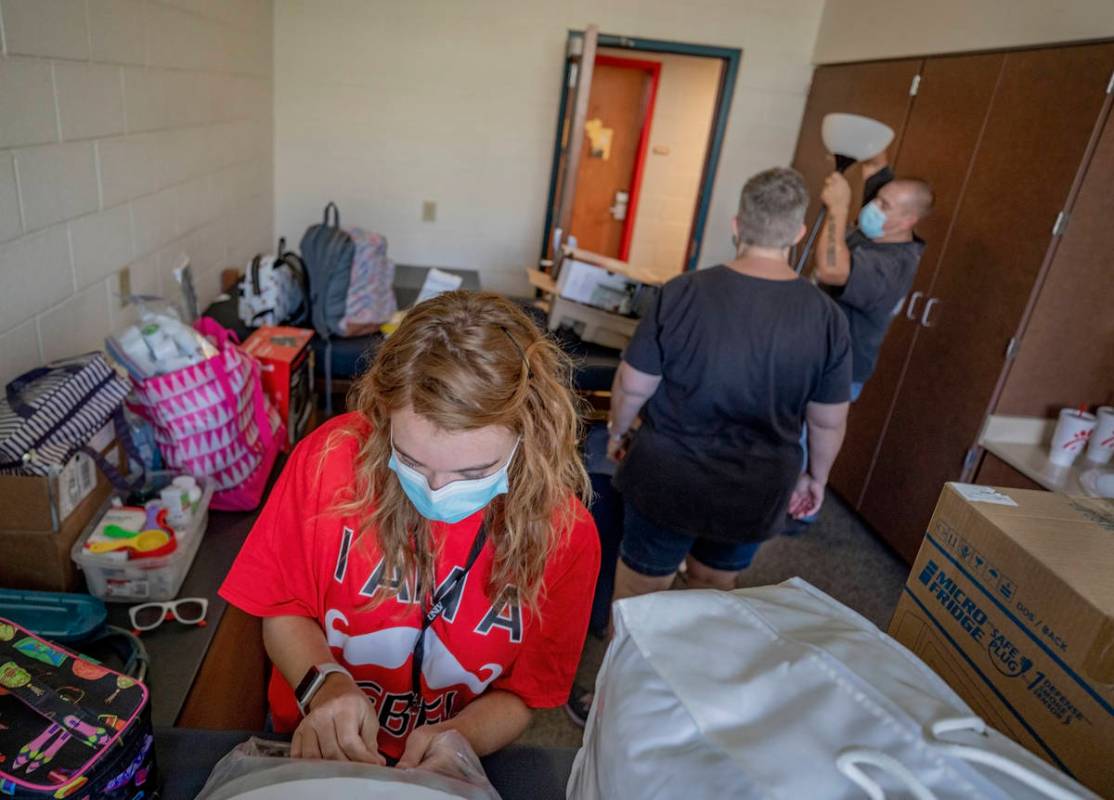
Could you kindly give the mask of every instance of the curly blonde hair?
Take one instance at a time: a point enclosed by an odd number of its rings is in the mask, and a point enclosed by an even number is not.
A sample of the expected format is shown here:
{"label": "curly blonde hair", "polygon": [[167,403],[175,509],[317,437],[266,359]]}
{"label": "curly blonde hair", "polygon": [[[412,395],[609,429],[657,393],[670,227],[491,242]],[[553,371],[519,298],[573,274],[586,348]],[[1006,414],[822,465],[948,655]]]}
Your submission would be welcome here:
{"label": "curly blonde hair", "polygon": [[[355,466],[357,480],[351,496],[338,503],[337,511],[360,518],[360,538],[373,532],[384,557],[384,575],[418,575],[420,587],[435,586],[435,559],[430,524],[410,503],[388,462],[391,455],[390,414],[407,406],[445,432],[467,431],[493,425],[503,426],[522,438],[509,470],[509,492],[494,499],[486,514],[488,536],[495,549],[494,567],[485,593],[493,603],[504,591],[513,591],[529,607],[536,607],[547,558],[574,522],[578,512],[574,497],[587,502],[591,487],[578,452],[579,418],[572,388],[572,362],[518,306],[495,294],[458,291],[443,294],[414,307],[380,350],[372,366],[354,386],[351,405],[371,423],[371,434],[360,443]],[[396,595],[401,585],[384,583],[371,605]]]}

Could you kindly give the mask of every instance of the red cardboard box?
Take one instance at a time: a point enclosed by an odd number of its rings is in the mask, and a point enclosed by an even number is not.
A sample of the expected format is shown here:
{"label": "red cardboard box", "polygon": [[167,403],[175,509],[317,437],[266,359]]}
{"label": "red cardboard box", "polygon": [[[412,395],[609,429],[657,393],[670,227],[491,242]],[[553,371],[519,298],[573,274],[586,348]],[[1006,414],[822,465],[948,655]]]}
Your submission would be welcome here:
{"label": "red cardboard box", "polygon": [[263,388],[285,422],[289,437],[284,450],[289,451],[296,442],[310,430],[315,404],[313,389],[314,368],[312,351],[308,344],[315,333],[308,329],[278,326],[264,326],[255,330],[243,345],[243,349],[260,361]]}

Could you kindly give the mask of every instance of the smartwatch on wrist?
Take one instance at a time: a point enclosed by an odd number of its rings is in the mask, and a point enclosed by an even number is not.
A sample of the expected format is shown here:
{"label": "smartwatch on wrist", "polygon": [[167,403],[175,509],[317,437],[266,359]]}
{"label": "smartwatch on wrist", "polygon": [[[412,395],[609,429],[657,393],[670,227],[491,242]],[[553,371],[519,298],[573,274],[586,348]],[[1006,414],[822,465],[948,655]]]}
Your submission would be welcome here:
{"label": "smartwatch on wrist", "polygon": [[309,706],[313,698],[323,685],[326,679],[330,674],[339,673],[350,675],[345,668],[334,662],[327,662],[310,667],[297,686],[294,693],[297,704],[303,716],[309,715]]}

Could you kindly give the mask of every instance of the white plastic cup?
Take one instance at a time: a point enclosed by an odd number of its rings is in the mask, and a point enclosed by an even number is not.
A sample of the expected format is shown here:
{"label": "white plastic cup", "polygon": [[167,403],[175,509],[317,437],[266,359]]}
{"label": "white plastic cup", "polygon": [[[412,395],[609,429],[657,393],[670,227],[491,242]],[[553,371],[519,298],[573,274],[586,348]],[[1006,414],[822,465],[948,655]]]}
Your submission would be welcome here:
{"label": "white plastic cup", "polygon": [[1095,415],[1075,409],[1065,408],[1060,411],[1058,421],[1051,440],[1049,458],[1052,463],[1064,466],[1071,465],[1086,446],[1089,438],[1096,425]]}
{"label": "white plastic cup", "polygon": [[181,489],[184,494],[188,497],[189,504],[192,508],[199,502],[202,492],[194,477],[186,475],[173,478],[172,486]]}
{"label": "white plastic cup", "polygon": [[1091,436],[1086,458],[1093,463],[1100,464],[1108,464],[1114,456],[1114,406],[1102,406],[1097,411],[1097,424]]}
{"label": "white plastic cup", "polygon": [[174,528],[182,527],[190,520],[191,512],[187,493],[180,488],[172,485],[161,490],[160,495],[160,503],[167,511],[167,522]]}

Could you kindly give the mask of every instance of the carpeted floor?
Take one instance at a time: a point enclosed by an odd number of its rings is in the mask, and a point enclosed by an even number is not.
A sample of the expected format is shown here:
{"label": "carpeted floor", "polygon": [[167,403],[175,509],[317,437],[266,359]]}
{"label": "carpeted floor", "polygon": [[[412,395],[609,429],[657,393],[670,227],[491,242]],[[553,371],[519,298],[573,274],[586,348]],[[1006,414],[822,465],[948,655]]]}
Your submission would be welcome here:
{"label": "carpeted floor", "polygon": [[[743,587],[766,585],[799,576],[860,613],[884,630],[888,624],[908,573],[908,566],[875,537],[858,517],[837,498],[829,495],[817,522],[800,535],[779,537],[763,545],[751,567],[740,576],[738,586]],[[578,747],[583,732],[570,721],[563,708],[535,712],[532,724],[522,737],[523,742],[540,745]],[[606,647],[603,641],[589,635],[578,674],[578,682],[586,686],[592,686]]]}

